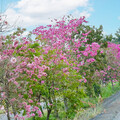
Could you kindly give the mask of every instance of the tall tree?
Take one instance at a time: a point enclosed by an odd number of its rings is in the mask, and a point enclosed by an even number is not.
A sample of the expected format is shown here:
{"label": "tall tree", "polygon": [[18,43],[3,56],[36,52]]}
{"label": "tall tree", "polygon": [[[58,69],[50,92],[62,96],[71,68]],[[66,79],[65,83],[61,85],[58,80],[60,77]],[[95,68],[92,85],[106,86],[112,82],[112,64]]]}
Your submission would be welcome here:
{"label": "tall tree", "polygon": [[115,43],[120,44],[120,28],[116,31],[115,36],[116,34]]}

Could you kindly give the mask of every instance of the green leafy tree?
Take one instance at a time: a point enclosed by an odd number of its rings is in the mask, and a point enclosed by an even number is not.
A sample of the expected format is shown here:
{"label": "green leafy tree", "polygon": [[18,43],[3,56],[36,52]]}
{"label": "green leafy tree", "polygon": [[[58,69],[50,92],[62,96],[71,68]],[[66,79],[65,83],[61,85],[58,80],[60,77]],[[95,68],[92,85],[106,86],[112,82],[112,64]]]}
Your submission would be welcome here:
{"label": "green leafy tree", "polygon": [[[105,48],[107,48],[107,42],[105,39],[104,41],[103,30],[102,24],[99,28],[97,28],[94,26],[92,27],[88,25],[80,25],[77,29],[78,33],[77,34],[75,33],[74,35],[74,32],[72,37],[77,39],[83,37],[83,33],[89,32],[89,33],[86,37],[85,35],[85,39],[88,39],[86,43],[86,44],[79,47],[79,51],[83,51],[87,48],[86,47],[85,45],[90,45],[95,42],[99,44],[100,46],[100,50],[97,51],[97,55],[93,57],[95,60],[96,61],[90,64],[91,65],[87,64],[86,64],[80,67],[80,74],[86,78],[87,80],[87,85],[86,83],[87,91],[87,92],[89,96],[93,96],[97,95],[97,97],[100,93],[100,85],[100,80],[96,79],[94,76],[94,75],[97,69],[97,71],[99,71],[104,69],[105,66],[106,68],[106,60],[105,55],[106,53],[100,51],[104,51]],[[84,56],[79,59],[84,59],[85,61],[91,57],[87,56],[89,57],[84,57]],[[99,90],[98,90],[96,91],[96,86],[99,86],[98,88]],[[98,93],[97,91],[98,91],[99,91]]]}
{"label": "green leafy tree", "polygon": [[115,43],[118,44],[120,44],[120,27],[117,32],[116,30],[115,36],[116,35],[115,39]]}

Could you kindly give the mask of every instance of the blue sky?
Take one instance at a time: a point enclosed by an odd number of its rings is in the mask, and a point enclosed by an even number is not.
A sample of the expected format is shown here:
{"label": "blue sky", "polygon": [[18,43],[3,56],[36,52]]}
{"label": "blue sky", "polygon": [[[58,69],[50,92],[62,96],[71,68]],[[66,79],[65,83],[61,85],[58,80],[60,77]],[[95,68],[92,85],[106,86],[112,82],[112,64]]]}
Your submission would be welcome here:
{"label": "blue sky", "polygon": [[[73,14],[71,15],[74,17],[86,16],[86,21],[87,19],[89,23],[87,24],[92,25],[96,25],[94,26],[99,27],[99,25],[103,25],[105,35],[106,34],[114,34],[118,29],[120,26],[120,0],[0,0],[0,5],[1,3],[0,9],[2,13],[3,11],[8,17],[8,19],[7,17],[9,23],[14,24],[14,23],[17,18],[17,26],[25,27],[29,29],[35,28],[37,26],[46,24],[50,24],[50,20],[55,18],[59,18],[65,15]],[[5,12],[3,10],[7,7],[5,6],[9,6]],[[1,9],[2,7],[2,11]]]}
{"label": "blue sky", "polygon": [[102,24],[104,28],[104,30],[107,34],[114,33],[117,31],[120,26],[120,0],[91,0],[92,8],[93,6],[94,10],[91,15],[88,19],[89,23],[93,25],[97,25],[98,26]]}

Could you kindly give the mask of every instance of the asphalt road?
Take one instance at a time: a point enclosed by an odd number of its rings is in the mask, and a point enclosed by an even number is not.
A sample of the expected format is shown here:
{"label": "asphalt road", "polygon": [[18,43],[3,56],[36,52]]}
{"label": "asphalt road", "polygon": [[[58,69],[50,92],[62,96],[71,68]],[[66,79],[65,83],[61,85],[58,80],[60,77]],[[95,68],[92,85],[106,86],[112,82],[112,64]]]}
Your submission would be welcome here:
{"label": "asphalt road", "polygon": [[107,99],[103,102],[103,112],[95,117],[95,118],[89,120],[120,120],[120,91],[118,92],[114,95]]}

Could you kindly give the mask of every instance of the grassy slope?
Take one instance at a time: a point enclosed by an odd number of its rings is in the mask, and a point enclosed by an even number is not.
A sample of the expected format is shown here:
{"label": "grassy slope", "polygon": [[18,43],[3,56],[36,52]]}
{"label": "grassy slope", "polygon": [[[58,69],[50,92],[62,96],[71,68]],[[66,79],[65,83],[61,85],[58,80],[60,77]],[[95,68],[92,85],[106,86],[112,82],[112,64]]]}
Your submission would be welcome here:
{"label": "grassy slope", "polygon": [[106,86],[105,87],[101,87],[102,96],[97,98],[88,98],[85,100],[88,104],[90,101],[91,105],[90,108],[87,109],[83,112],[78,112],[75,117],[74,120],[88,120],[93,117],[100,113],[101,113],[102,109],[102,105],[101,104],[103,101],[105,99],[116,93],[116,92],[120,90],[120,87],[118,81],[116,84],[115,82],[114,88],[113,88],[111,83],[110,83]]}

